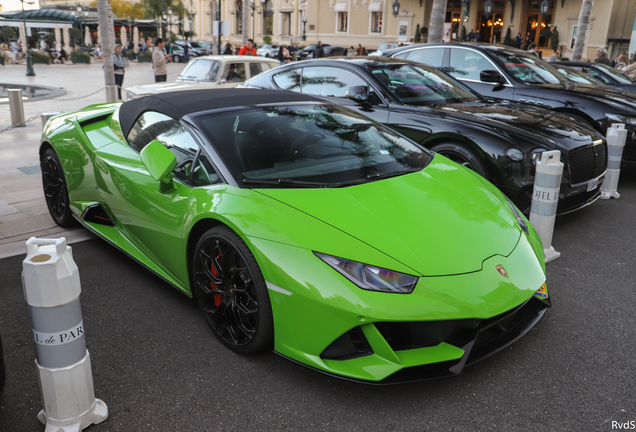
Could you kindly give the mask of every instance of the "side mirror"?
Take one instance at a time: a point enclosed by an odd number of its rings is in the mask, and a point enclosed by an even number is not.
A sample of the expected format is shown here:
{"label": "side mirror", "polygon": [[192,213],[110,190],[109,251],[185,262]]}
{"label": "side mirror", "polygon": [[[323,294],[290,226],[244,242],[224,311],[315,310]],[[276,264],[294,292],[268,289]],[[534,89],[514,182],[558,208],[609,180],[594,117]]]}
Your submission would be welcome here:
{"label": "side mirror", "polygon": [[354,86],[349,88],[346,92],[345,96],[349,99],[354,101],[358,103],[369,103],[369,88],[366,86]]}
{"label": "side mirror", "polygon": [[494,70],[485,70],[480,73],[480,80],[483,82],[501,84],[505,84],[506,80],[505,79],[498,71]]}
{"label": "side mirror", "polygon": [[152,142],[144,147],[140,153],[141,158],[146,168],[154,179],[166,183],[170,183],[174,176],[171,171],[177,166],[177,160],[175,155],[157,140],[153,140]]}

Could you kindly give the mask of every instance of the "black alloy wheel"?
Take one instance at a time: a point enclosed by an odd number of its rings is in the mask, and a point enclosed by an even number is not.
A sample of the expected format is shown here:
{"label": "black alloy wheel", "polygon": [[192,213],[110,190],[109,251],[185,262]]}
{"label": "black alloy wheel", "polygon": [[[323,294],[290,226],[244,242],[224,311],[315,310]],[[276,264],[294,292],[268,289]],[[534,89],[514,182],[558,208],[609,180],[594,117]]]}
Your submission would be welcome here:
{"label": "black alloy wheel", "polygon": [[459,164],[476,172],[486,179],[490,180],[488,167],[481,157],[472,149],[470,147],[457,143],[441,143],[431,147],[431,150],[442,155]]}
{"label": "black alloy wheel", "polygon": [[44,152],[41,161],[42,180],[46,203],[51,216],[57,225],[64,227],[69,227],[75,225],[75,221],[70,210],[70,201],[66,182],[61,163],[55,151],[51,147]]}
{"label": "black alloy wheel", "polygon": [[205,315],[208,323],[216,336],[228,347],[237,353],[250,354],[273,348],[274,334],[271,306],[264,278],[254,257],[245,243],[236,233],[223,225],[209,229],[200,239],[194,253],[193,274],[193,293]]}

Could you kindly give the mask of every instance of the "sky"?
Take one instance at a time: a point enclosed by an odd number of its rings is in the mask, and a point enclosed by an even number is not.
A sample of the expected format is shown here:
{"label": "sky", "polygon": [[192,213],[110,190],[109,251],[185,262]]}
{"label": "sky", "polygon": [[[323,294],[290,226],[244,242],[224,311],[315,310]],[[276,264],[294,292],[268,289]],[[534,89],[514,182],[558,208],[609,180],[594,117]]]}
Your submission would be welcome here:
{"label": "sky", "polygon": [[[20,10],[22,8],[20,0],[0,0],[1,9],[0,10],[2,12],[6,12]],[[35,0],[34,4],[29,4],[25,2],[24,6],[25,10],[34,9],[39,9],[39,4],[38,0]]]}

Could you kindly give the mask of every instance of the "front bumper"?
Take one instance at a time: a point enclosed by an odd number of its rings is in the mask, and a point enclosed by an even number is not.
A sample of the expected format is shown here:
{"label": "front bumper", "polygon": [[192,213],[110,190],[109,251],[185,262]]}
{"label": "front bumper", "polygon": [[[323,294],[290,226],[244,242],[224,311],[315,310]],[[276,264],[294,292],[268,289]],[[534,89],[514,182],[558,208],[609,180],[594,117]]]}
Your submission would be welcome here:
{"label": "front bumper", "polygon": [[[374,384],[382,384],[456,375],[468,364],[473,363],[509,345],[531,329],[550,304],[549,300],[536,298],[537,291],[545,282],[543,262],[537,258],[542,252],[536,231],[532,230],[530,236],[521,235],[518,244],[509,256],[496,255],[484,260],[482,270],[466,274],[420,278],[412,294],[393,294],[365,291],[358,288],[320,260],[310,251],[254,238],[246,238],[267,281],[274,318],[276,352],[289,359],[324,373],[346,379]],[[502,264],[510,275],[506,279],[494,269]]]}

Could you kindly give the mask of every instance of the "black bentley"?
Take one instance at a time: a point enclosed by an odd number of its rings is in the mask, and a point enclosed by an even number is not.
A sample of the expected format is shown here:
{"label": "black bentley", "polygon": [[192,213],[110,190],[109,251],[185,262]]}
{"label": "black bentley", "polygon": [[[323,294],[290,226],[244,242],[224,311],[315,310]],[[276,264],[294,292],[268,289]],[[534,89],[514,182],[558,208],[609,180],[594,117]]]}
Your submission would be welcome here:
{"label": "black bentley", "polygon": [[560,61],[552,63],[557,69],[561,66],[566,66],[580,71],[601,82],[607,86],[614,87],[618,90],[627,91],[632,93],[636,93],[636,84],[619,70],[605,64],[599,63],[576,61]]}
{"label": "black bentley", "polygon": [[595,129],[605,135],[608,127],[614,123],[624,123],[629,132],[623,155],[623,162],[636,162],[636,94],[622,91],[612,88],[570,82],[549,63],[527,52],[505,46],[469,43],[446,43],[417,45],[398,48],[384,52],[383,56],[406,59],[435,67],[449,74],[486,98],[494,98],[519,102],[549,109],[563,113],[592,125]]}
{"label": "black bentley", "polygon": [[537,159],[543,151],[557,149],[561,151],[565,169],[561,186],[558,213],[566,213],[588,205],[599,197],[607,162],[605,141],[599,133],[585,125],[549,111],[520,104],[487,101],[457,81],[434,69],[403,60],[378,57],[310,60],[283,66],[259,75],[245,83],[244,87],[288,90],[318,96],[353,109],[388,126],[421,144],[477,172],[495,184],[524,211],[529,211]]}

